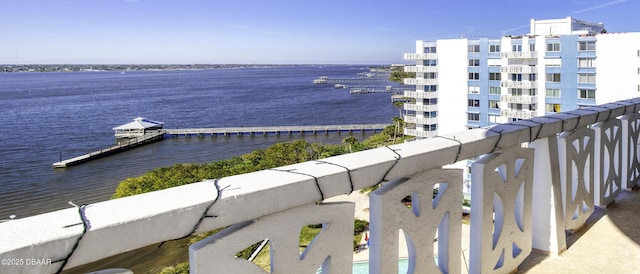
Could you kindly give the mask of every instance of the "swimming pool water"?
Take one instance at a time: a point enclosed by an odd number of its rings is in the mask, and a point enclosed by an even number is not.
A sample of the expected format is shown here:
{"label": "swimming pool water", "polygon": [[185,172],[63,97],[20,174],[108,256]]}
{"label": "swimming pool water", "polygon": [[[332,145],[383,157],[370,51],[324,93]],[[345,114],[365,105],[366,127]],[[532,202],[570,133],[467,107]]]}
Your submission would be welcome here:
{"label": "swimming pool water", "polygon": [[[353,274],[368,274],[369,272],[369,262],[367,261],[361,261],[357,262],[353,262]],[[399,259],[398,264],[398,273],[400,274],[407,273],[408,265],[408,259],[404,258],[406,259]]]}

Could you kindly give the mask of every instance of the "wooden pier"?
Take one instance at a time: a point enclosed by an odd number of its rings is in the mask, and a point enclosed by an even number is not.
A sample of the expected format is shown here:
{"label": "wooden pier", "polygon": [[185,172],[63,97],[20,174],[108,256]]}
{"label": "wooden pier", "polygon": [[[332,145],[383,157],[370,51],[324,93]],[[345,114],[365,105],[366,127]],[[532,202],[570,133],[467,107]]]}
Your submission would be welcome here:
{"label": "wooden pier", "polygon": [[276,135],[309,134],[347,133],[368,132],[380,132],[389,124],[353,124],[351,125],[324,125],[292,126],[255,127],[239,127],[217,128],[196,128],[174,129],[165,129],[166,135],[171,136],[240,136],[271,135]]}
{"label": "wooden pier", "polygon": [[187,137],[196,136],[250,136],[261,135],[265,136],[269,135],[318,134],[341,133],[351,133],[380,132],[389,124],[354,124],[352,125],[329,125],[287,126],[259,127],[239,127],[217,128],[195,128],[173,129],[164,129],[142,137],[135,138],[111,147],[69,159],[53,163],[54,168],[63,168],[106,156],[149,143],[162,140],[166,137],[176,137],[183,136]]}
{"label": "wooden pier", "polygon": [[58,162],[52,164],[56,168],[62,168],[78,164],[95,159],[110,155],[142,145],[164,139],[165,133],[164,131],[158,131],[158,132],[141,137],[130,139],[128,141],[120,143],[117,145],[113,146],[76,157]]}

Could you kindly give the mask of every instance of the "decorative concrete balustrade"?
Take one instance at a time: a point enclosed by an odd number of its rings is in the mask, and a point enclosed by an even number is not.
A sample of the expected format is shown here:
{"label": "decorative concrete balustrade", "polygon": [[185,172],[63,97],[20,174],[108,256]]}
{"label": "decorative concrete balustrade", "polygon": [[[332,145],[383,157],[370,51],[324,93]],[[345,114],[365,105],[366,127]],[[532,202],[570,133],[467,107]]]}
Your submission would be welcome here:
{"label": "decorative concrete balustrade", "polygon": [[[313,273],[322,266],[323,273],[351,273],[354,204],[346,202],[322,202],[328,198],[387,182],[370,196],[370,273],[397,273],[398,245],[407,245],[410,272],[421,273],[443,272],[461,273],[461,236],[462,170],[442,168],[450,164],[480,156],[472,167],[471,237],[469,255],[471,273],[510,273],[535,249],[557,254],[566,249],[565,230],[579,230],[597,205],[605,205],[613,201],[621,189],[637,186],[640,174],[638,143],[640,132],[640,98],[500,125],[489,129],[478,129],[246,174],[212,180],[145,194],[57,211],[32,217],[0,223],[0,273],[54,273],[138,248],[224,227],[223,231],[191,246],[189,250],[192,273],[263,273],[254,263],[234,257],[237,252],[257,242],[269,238],[272,273]],[[302,254],[298,250],[298,235],[301,228],[310,224],[322,224],[323,229]],[[403,231],[407,243],[398,242],[398,232]],[[401,202],[408,195],[411,200],[411,208]],[[37,264],[29,259],[51,260]],[[436,186],[440,190],[434,198],[433,191]]]}

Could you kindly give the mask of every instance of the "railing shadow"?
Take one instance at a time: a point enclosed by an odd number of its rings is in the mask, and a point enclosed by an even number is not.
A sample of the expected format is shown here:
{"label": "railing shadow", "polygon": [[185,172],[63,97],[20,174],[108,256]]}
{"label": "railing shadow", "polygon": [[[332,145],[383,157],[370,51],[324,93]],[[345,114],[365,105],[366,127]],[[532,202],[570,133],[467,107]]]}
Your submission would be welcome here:
{"label": "railing shadow", "polygon": [[80,274],[87,273],[101,269],[123,268],[131,270],[134,273],[159,273],[164,267],[174,265],[178,262],[188,262],[188,248],[191,237],[185,239],[165,242],[162,246],[155,244],[144,247],[86,264],[63,271],[62,274]]}
{"label": "railing shadow", "polygon": [[[615,239],[630,239],[631,243],[636,245],[636,248],[640,248],[640,219],[638,218],[637,209],[640,205],[640,191],[636,190],[623,190],[617,197],[614,203],[605,208],[600,207],[596,207],[592,215],[588,218],[585,226],[574,233],[566,233],[567,250],[557,256],[541,252],[534,252],[522,263],[518,269],[518,273],[525,273],[530,272],[541,273],[551,266],[563,264],[559,261],[555,262],[551,261],[561,257],[565,258],[564,263],[581,264],[577,261],[572,261],[572,259],[582,257],[589,261],[589,256],[606,256],[631,261],[635,258],[627,258],[618,250],[626,250],[632,253],[634,249],[629,246],[624,246],[630,242],[620,242]],[[616,265],[616,262],[611,262],[610,265],[599,265],[600,269],[609,269],[614,272],[618,267],[624,268],[627,266],[621,265]],[[617,251],[606,247],[619,244]],[[585,246],[597,246],[597,250],[585,248]],[[581,241],[591,241],[588,245],[579,244]],[[591,266],[584,265],[579,269],[587,269]],[[601,237],[604,230],[609,237]],[[536,269],[545,263],[545,267]],[[599,225],[598,229],[594,228]]]}

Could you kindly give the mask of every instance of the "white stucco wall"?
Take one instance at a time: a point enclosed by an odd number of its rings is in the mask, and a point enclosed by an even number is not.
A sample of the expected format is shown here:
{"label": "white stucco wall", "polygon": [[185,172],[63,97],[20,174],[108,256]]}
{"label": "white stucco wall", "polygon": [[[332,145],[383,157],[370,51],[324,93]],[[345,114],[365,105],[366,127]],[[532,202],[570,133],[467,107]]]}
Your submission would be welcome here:
{"label": "white stucco wall", "polygon": [[442,135],[466,130],[467,110],[467,96],[468,92],[467,81],[468,76],[467,72],[468,64],[467,51],[468,39],[447,39],[447,40],[437,40],[438,58],[438,78],[439,85],[438,90],[438,106],[439,110],[438,119],[438,134]]}
{"label": "white stucco wall", "polygon": [[597,35],[597,41],[596,45],[597,55],[596,80],[596,104],[601,104],[619,100],[634,98],[638,96],[638,85],[640,85],[640,76],[639,72],[640,64],[640,57],[638,57],[638,50],[640,50],[640,31],[633,33],[613,33]]}

